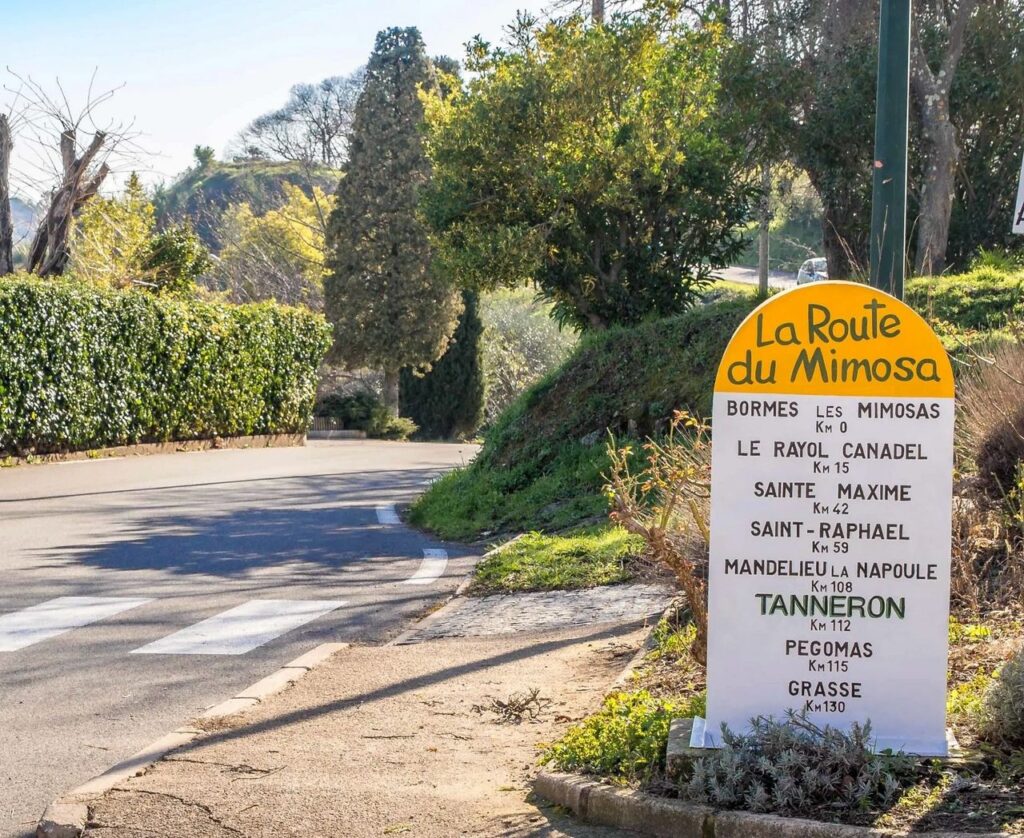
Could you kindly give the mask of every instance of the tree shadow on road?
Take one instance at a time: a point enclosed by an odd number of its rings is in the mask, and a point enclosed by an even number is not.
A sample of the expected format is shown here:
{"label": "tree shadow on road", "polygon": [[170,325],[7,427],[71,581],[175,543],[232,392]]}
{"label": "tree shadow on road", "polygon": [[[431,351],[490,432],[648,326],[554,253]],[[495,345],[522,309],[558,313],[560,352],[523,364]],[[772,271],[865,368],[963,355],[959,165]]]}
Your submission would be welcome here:
{"label": "tree shadow on road", "polygon": [[[439,545],[435,539],[403,526],[378,524],[376,504],[409,496],[423,485],[423,471],[390,472],[324,475],[165,488],[135,492],[89,511],[112,528],[89,542],[40,550],[44,563],[35,567],[57,569],[79,564],[113,571],[158,571],[172,574],[261,579],[266,573],[299,581],[324,581],[324,574],[345,574],[372,567],[375,571],[396,560],[419,560],[424,547]],[[453,555],[466,553],[456,545],[445,545]],[[117,497],[117,491],[94,494]],[[53,508],[46,510],[44,518],[55,515]]]}

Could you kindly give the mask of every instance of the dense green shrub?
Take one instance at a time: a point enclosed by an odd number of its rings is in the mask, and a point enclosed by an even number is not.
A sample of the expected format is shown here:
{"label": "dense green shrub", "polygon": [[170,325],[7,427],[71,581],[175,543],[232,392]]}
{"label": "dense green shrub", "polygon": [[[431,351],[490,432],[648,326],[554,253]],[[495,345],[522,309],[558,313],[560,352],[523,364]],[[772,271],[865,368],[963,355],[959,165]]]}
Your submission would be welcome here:
{"label": "dense green shrub", "polygon": [[386,414],[381,420],[373,424],[367,432],[368,437],[387,440],[406,440],[417,433],[418,427],[413,421],[405,417],[394,417]]}
{"label": "dense green shrub", "polygon": [[371,390],[367,388],[347,393],[336,392],[327,394],[317,401],[314,410],[314,416],[335,419],[342,429],[365,431],[368,437],[391,440],[403,440],[416,433],[417,425],[408,418],[390,416],[381,399]]}
{"label": "dense green shrub", "polygon": [[429,439],[447,439],[472,437],[483,421],[485,391],[481,340],[484,327],[480,317],[478,295],[474,292],[463,292],[464,309],[446,352],[426,373],[419,374],[410,368],[403,369],[400,380],[400,415],[409,417],[419,428],[419,436]]}
{"label": "dense green shrub", "polygon": [[932,322],[949,322],[961,329],[994,330],[1012,321],[1024,319],[1024,271],[1008,272],[999,268],[984,264],[967,273],[938,277],[924,277],[913,280],[906,284],[905,299],[908,304]]}
{"label": "dense green shrub", "polygon": [[483,340],[484,364],[486,383],[486,419],[489,425],[529,387],[563,363],[579,338],[572,329],[561,329],[551,316],[551,305],[538,300],[535,289],[524,287],[514,290],[502,289],[489,293],[481,299],[481,313],[485,328]]}
{"label": "dense green shrub", "polygon": [[314,416],[334,419],[342,429],[367,431],[386,411],[380,399],[370,389],[361,389],[353,392],[345,393],[336,392],[327,394],[317,401],[314,410]]}
{"label": "dense green shrub", "polygon": [[61,281],[10,279],[0,282],[0,451],[9,453],[50,452],[87,449],[129,443],[269,433],[300,432],[306,430],[314,399],[319,364],[329,344],[330,332],[320,315],[270,304],[230,306],[132,291],[105,291]]}
{"label": "dense green shrub", "polygon": [[723,747],[697,760],[682,790],[690,799],[717,807],[794,815],[811,815],[821,808],[867,810],[894,803],[912,769],[912,760],[902,755],[889,756],[873,754],[870,724],[853,725],[848,733],[831,727],[820,729],[798,714],[791,714],[784,722],[762,717],[751,721],[751,732],[742,735],[723,730]]}

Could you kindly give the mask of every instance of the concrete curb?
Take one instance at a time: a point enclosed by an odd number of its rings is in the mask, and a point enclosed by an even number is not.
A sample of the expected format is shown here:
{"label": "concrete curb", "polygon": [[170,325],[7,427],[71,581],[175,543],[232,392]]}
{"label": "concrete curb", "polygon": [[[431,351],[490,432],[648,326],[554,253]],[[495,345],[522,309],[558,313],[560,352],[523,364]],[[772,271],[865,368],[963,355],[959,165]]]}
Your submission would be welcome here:
{"label": "concrete curb", "polygon": [[367,439],[367,433],[364,431],[352,430],[310,430],[307,434],[307,438],[311,440],[363,440]]}
{"label": "concrete curb", "polygon": [[[203,735],[204,731],[198,727],[184,726],[156,740],[131,757],[116,764],[90,780],[58,798],[47,807],[36,827],[36,838],[79,838],[85,830],[89,815],[89,804],[122,782],[143,773],[159,760]],[[196,721],[206,721],[231,716],[250,709],[269,697],[286,689],[337,652],[349,647],[349,643],[325,643],[298,657],[270,675],[254,683],[237,695],[208,709]]]}
{"label": "concrete curb", "polygon": [[656,644],[654,637],[654,630],[661,620],[666,619],[678,608],[680,599],[677,595],[658,619],[650,624],[648,633],[643,643],[625,668],[613,682],[612,689],[620,690],[627,686],[634,674],[640,667],[648,654],[653,650]]}
{"label": "concrete curb", "polygon": [[[538,796],[573,811],[580,820],[592,824],[630,830],[659,838],[886,838],[907,834],[869,828],[736,811],[723,811],[632,790],[610,786],[576,775],[542,772],[534,780],[533,789]],[[1006,833],[928,832],[926,838],[1006,838]]]}
{"label": "concrete curb", "polygon": [[29,457],[9,457],[8,461],[15,466],[61,462],[68,462],[173,453],[228,449],[287,447],[303,447],[307,437],[303,434],[272,434],[261,435],[174,441],[154,443],[144,443],[70,452],[33,455]]}

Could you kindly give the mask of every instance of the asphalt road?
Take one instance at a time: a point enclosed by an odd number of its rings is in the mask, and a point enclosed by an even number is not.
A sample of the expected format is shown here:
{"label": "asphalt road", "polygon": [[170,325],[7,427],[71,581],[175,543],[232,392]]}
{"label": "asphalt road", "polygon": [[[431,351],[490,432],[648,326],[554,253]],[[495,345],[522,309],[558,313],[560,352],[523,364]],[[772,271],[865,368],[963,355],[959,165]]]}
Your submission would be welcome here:
{"label": "asphalt road", "polygon": [[[758,285],[758,273],[756,268],[736,267],[730,267],[718,272],[722,279],[747,284]],[[773,270],[769,272],[769,286],[778,289],[788,289],[796,286],[796,278],[795,274],[782,271]]]}
{"label": "asphalt road", "polygon": [[[22,467],[0,471],[0,837],[28,836],[45,804],[323,641],[378,643],[390,638],[455,586],[477,557],[389,521],[386,504],[410,500],[430,478],[473,457],[473,446],[355,442],[312,442],[305,448],[218,451]],[[437,579],[443,560],[424,558],[424,549],[446,549],[450,559]]]}

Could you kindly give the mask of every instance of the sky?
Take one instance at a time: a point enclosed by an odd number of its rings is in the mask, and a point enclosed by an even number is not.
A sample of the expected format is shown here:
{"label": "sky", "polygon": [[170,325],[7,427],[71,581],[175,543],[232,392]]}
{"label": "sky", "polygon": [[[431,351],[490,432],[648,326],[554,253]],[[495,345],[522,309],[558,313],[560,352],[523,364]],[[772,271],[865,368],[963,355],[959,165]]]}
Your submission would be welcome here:
{"label": "sky", "polygon": [[[220,155],[235,135],[253,118],[284,103],[291,85],[351,72],[366,61],[378,30],[391,26],[418,26],[431,55],[464,56],[463,44],[477,34],[491,41],[501,40],[503,27],[512,22],[519,8],[539,13],[550,4],[545,0],[291,0],[51,0],[0,0],[4,39],[0,111],[6,109],[19,83],[3,66],[56,92],[58,79],[75,107],[84,101],[95,71],[95,91],[121,87],[103,108],[100,121],[131,122],[145,153],[136,163],[148,184],[170,180],[190,164],[195,145],[211,145]],[[25,185],[12,184],[27,199]],[[23,157],[21,171],[29,169]]]}

